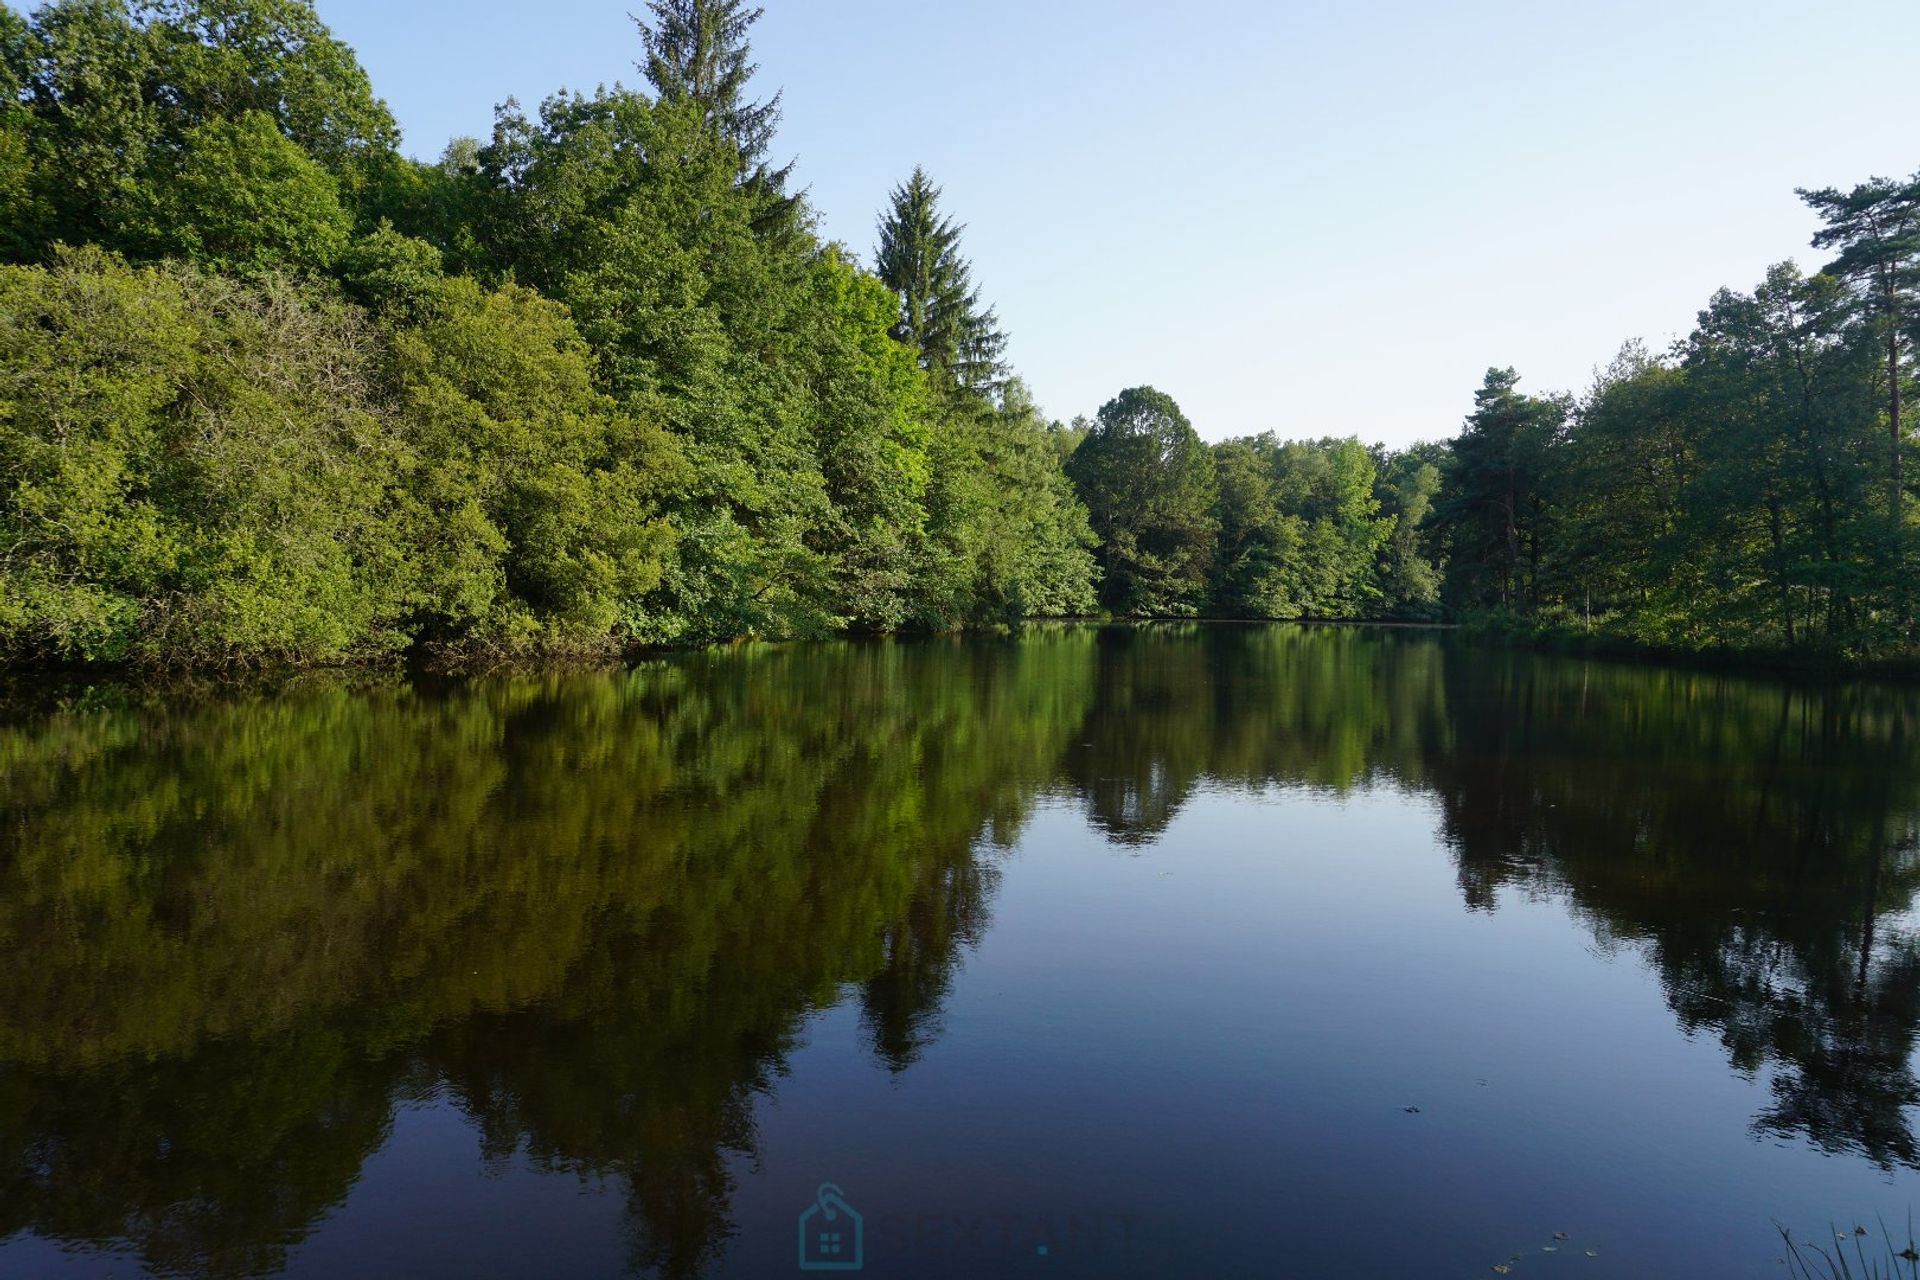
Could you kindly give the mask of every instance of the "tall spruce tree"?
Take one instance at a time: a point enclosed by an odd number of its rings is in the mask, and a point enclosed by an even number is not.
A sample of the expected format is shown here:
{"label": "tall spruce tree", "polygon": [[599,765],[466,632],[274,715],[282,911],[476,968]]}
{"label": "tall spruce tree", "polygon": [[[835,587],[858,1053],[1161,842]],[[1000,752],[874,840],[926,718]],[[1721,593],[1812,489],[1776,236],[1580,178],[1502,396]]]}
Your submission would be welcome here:
{"label": "tall spruce tree", "polygon": [[763,7],[746,8],[741,0],[648,0],[653,21],[636,18],[647,56],[640,68],[663,102],[695,102],[709,125],[738,149],[743,173],[779,190],[792,166],[769,170],[765,160],[780,118],[781,92],[763,101],[750,100],[746,90],[758,67],[750,59],[748,31],[764,15]]}
{"label": "tall spruce tree", "polygon": [[992,308],[982,307],[969,262],[959,252],[963,227],[939,211],[940,190],[918,165],[907,182],[892,191],[888,210],[879,221],[875,273],[900,297],[901,315],[895,335],[919,350],[921,363],[945,386],[986,395],[997,389],[1004,375],[1003,352],[1007,342]]}
{"label": "tall spruce tree", "polygon": [[781,92],[762,102],[748,99],[747,88],[758,67],[750,59],[749,29],[765,13],[761,7],[745,8],[741,0],[649,0],[653,21],[636,18],[647,56],[639,66],[663,103],[692,104],[710,129],[735,149],[739,158],[739,187],[757,201],[751,225],[760,239],[795,247],[805,240],[807,213],[802,196],[786,190],[794,163],[773,167],[765,160],[780,118]]}

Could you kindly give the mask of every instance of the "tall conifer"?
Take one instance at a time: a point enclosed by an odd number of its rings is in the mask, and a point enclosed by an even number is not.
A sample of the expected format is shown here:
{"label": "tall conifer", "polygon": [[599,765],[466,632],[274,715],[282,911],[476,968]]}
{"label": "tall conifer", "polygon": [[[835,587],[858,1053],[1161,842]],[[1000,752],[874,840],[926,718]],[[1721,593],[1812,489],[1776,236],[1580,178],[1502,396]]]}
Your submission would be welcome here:
{"label": "tall conifer", "polygon": [[1003,354],[1007,342],[991,307],[982,307],[978,288],[973,284],[971,264],[960,253],[962,227],[939,211],[940,190],[918,165],[907,182],[892,192],[888,209],[879,222],[875,269],[881,280],[900,297],[901,316],[895,335],[918,349],[922,365],[947,385],[986,395],[997,389],[1004,375]]}

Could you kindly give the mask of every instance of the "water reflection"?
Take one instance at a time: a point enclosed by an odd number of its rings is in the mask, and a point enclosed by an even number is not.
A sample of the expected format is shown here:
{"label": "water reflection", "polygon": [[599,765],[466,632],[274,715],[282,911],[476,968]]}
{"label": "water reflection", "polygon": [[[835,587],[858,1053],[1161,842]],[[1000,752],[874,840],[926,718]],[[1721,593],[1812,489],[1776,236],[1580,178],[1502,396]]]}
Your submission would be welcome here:
{"label": "water reflection", "polygon": [[481,1133],[485,1157],[611,1180],[624,1190],[632,1266],[675,1277],[709,1270],[732,1233],[733,1170],[756,1153],[755,1117],[811,1011],[854,998],[874,1059],[905,1074],[935,1039],[958,962],[987,937],[1000,865],[1043,796],[1068,796],[1117,847],[1150,845],[1200,790],[1395,788],[1434,798],[1467,909],[1496,910],[1503,889],[1564,900],[1604,945],[1644,949],[1682,1029],[1717,1036],[1734,1071],[1769,1074],[1773,1101],[1754,1126],[1891,1166],[1913,1165],[1920,947],[1905,917],[1920,881],[1914,696],[1888,689],[1797,690],[1762,682],[1488,653],[1417,633],[1192,626],[1038,631],[1020,639],[746,649],[649,663],[625,673],[446,684],[316,682],[252,695],[112,692],[18,704],[0,736],[0,1232],[131,1246],[155,1272],[237,1275],[271,1271],[346,1193],[406,1099],[451,1095]]}
{"label": "water reflection", "polygon": [[1885,1166],[1917,1163],[1909,1109],[1920,1100],[1911,1064],[1920,1005],[1920,941],[1904,919],[1920,883],[1916,843],[1915,701],[1909,692],[1867,686],[1810,692],[1756,682],[1512,658],[1491,664],[1457,657],[1448,674],[1459,708],[1472,696],[1484,713],[1456,715],[1457,747],[1436,762],[1434,781],[1468,905],[1485,908],[1503,884],[1566,894],[1601,938],[1643,943],[1658,968],[1668,1002],[1685,1031],[1716,1035],[1736,1071],[1772,1069],[1773,1106],[1754,1121],[1758,1130],[1805,1137],[1825,1149],[1858,1152]]}

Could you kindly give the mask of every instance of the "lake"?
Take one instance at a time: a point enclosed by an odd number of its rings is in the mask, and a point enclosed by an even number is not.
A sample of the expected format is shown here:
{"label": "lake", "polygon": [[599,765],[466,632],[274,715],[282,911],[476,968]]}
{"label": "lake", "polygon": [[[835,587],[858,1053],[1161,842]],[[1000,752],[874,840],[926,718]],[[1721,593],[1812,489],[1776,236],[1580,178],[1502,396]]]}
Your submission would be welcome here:
{"label": "lake", "polygon": [[1920,1019],[1920,691],[1868,684],[1828,687],[1505,652],[1424,630],[1175,625],[1038,628],[1016,637],[762,646],[664,657],[623,670],[446,681],[370,675],[161,690],[15,680],[0,718],[0,1275],[775,1276],[836,1267],[884,1277],[1345,1276],[1784,1277],[1777,1222],[1816,1242],[1863,1225],[1874,1253],[1920,1201],[1915,1041]]}

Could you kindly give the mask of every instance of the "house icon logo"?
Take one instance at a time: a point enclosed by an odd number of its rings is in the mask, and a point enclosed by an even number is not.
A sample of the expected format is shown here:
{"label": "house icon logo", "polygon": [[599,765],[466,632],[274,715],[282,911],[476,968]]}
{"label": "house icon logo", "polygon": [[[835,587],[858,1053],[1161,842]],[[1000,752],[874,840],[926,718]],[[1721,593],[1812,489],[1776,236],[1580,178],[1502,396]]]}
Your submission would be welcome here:
{"label": "house icon logo", "polygon": [[803,1272],[861,1271],[864,1263],[863,1238],[863,1216],[848,1205],[839,1187],[831,1183],[823,1183],[818,1189],[815,1202],[802,1211],[798,1218],[798,1266]]}

